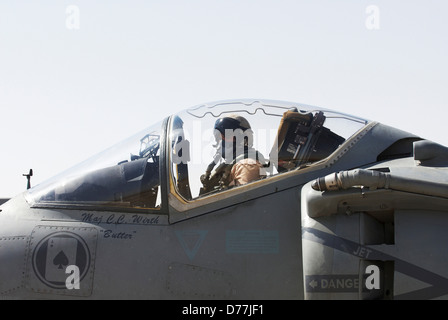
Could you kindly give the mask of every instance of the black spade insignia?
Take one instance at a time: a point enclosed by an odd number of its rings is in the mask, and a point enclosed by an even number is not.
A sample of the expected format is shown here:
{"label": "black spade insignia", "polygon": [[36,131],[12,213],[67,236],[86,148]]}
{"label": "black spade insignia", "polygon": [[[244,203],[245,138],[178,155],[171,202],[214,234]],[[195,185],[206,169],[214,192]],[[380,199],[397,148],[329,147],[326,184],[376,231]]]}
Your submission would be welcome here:
{"label": "black spade insignia", "polygon": [[63,266],[67,266],[69,263],[67,256],[66,256],[62,250],[55,256],[55,257],[53,260],[53,264],[59,267],[57,268],[59,269],[63,269]]}

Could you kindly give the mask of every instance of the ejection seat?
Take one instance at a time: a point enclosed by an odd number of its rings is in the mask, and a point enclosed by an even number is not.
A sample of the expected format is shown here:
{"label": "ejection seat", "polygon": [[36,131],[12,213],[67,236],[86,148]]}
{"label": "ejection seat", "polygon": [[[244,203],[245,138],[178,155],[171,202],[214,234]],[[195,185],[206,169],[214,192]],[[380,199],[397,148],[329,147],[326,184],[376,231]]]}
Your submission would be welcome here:
{"label": "ejection seat", "polygon": [[274,145],[270,153],[270,159],[279,173],[287,171],[301,166],[310,163],[321,160],[325,158],[338,148],[346,139],[336,134],[329,129],[323,126],[326,118],[323,112],[319,111],[314,114],[311,112],[304,113],[296,110],[290,110],[285,112],[280,122],[276,138],[277,145]]}

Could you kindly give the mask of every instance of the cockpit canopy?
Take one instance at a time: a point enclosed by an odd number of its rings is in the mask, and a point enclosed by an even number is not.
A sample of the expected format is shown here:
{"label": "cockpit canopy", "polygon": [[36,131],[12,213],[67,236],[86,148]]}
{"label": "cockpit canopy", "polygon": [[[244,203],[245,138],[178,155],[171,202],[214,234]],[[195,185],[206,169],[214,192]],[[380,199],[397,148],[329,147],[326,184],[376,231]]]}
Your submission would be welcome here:
{"label": "cockpit canopy", "polygon": [[[232,166],[232,161],[225,163],[219,153],[214,125],[218,118],[229,115],[237,115],[246,118],[251,128],[251,145],[263,170],[263,179],[313,164],[329,156],[347,139],[367,124],[367,120],[339,113],[329,110],[295,103],[272,101],[244,101],[228,101],[199,105],[176,114],[141,131],[135,135],[65,172],[29,190],[25,198],[34,206],[56,206],[99,209],[122,208],[137,210],[160,210],[163,198],[161,186],[165,183],[174,186],[174,190],[165,187],[166,192],[175,192],[186,201],[194,201],[213,193],[227,190],[230,186],[223,185],[222,176],[212,179],[223,163]],[[206,184],[203,177],[209,171],[209,176]],[[169,181],[163,181],[162,177],[167,177]]]}

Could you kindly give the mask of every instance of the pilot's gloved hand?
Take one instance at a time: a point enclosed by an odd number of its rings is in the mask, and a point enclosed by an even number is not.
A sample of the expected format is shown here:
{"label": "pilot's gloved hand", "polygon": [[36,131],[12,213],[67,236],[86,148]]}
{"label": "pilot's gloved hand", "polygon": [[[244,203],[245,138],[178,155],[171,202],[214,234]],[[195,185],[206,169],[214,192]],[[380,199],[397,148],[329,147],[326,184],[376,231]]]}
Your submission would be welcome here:
{"label": "pilot's gloved hand", "polygon": [[204,174],[200,176],[200,180],[202,184],[207,183],[209,181],[211,172],[210,171],[206,171],[205,174]]}

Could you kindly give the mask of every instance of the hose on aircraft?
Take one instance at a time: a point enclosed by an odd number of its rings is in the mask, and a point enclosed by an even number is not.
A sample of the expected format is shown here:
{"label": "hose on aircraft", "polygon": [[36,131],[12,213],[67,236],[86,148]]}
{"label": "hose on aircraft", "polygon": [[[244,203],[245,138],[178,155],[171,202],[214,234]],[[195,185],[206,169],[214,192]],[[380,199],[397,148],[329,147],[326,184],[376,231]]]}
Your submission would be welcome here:
{"label": "hose on aircraft", "polygon": [[332,191],[349,189],[349,188],[362,186],[367,187],[371,190],[380,189],[390,189],[399,191],[415,193],[432,196],[448,198],[448,184],[399,176],[393,175],[389,173],[363,169],[356,169],[353,170],[338,172],[316,179],[312,184],[312,189],[319,191]]}

